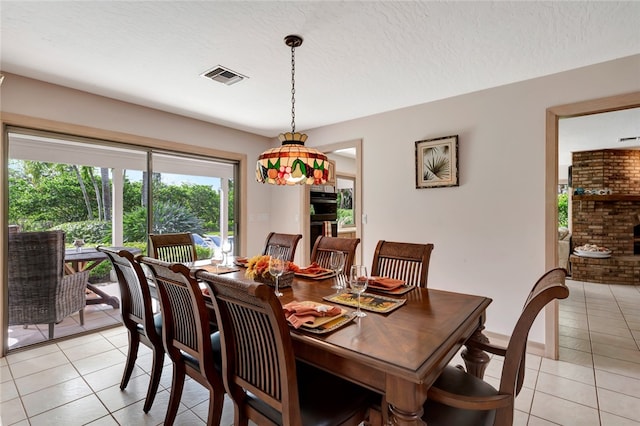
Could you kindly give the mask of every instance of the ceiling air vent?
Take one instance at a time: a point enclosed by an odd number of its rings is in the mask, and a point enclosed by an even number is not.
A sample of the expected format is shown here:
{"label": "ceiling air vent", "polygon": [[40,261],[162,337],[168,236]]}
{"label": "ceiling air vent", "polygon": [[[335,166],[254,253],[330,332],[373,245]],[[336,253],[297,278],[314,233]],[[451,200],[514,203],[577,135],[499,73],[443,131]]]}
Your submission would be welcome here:
{"label": "ceiling air vent", "polygon": [[216,66],[215,68],[202,74],[202,76],[227,85],[231,85],[236,83],[248,77],[240,74],[229,69],[225,68],[221,66]]}

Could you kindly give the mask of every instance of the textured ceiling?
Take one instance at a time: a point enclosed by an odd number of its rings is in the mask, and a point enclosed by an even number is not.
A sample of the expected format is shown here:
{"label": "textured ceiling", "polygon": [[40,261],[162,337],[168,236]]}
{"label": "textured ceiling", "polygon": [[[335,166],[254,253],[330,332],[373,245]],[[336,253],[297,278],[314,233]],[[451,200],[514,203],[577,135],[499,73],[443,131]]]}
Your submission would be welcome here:
{"label": "textured ceiling", "polygon": [[[1,70],[10,72],[267,136],[290,130],[290,50],[282,43],[286,34],[300,34],[305,42],[296,51],[296,123],[298,131],[458,95],[640,53],[640,2],[586,1],[564,2],[424,2],[377,1],[373,2],[264,1],[254,2],[206,1],[0,1]],[[230,87],[199,76],[219,64],[250,77]]]}

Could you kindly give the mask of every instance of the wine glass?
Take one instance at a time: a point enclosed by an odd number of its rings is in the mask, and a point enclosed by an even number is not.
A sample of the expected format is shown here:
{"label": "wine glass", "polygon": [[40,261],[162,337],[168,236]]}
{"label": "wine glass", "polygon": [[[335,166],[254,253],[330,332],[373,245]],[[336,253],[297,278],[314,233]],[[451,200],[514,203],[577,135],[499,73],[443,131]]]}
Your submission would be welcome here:
{"label": "wine glass", "polygon": [[345,264],[345,253],[340,251],[331,251],[329,261],[330,268],[334,271],[335,275],[335,282],[331,287],[338,289],[338,293],[344,287],[341,280],[340,274],[341,274]]}
{"label": "wine glass", "polygon": [[223,253],[221,248],[214,247],[213,250],[213,255],[211,258],[211,264],[212,264],[216,266],[216,273],[219,273],[219,265],[223,263],[224,261],[224,253]]}
{"label": "wine glass", "polygon": [[229,264],[229,253],[231,253],[231,248],[232,250],[231,244],[229,240],[225,240],[222,244],[221,248],[224,254],[224,258],[223,265],[231,266]]}
{"label": "wine glass", "polygon": [[275,279],[275,294],[278,298],[284,294],[279,291],[279,277],[283,275],[285,262],[283,256],[283,252],[280,246],[271,246],[269,250],[270,259],[269,260],[269,272]]}
{"label": "wine glass", "polygon": [[366,313],[361,311],[360,306],[360,297],[362,293],[366,290],[368,282],[368,277],[367,270],[366,266],[360,265],[352,265],[350,273],[350,286],[352,291],[358,295],[357,310],[355,314],[356,317],[363,317],[367,315]]}

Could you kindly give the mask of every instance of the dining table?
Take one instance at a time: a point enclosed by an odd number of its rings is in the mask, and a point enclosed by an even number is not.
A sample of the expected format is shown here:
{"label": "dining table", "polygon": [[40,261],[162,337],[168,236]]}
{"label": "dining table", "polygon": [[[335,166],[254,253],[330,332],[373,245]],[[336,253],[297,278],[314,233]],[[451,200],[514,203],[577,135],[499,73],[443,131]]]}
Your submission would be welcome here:
{"label": "dining table", "polygon": [[[80,249],[72,248],[65,250],[64,266],[65,274],[71,274],[82,271],[89,271],[93,269],[103,262],[108,260],[107,255],[99,251],[95,248],[83,248]],[[118,298],[104,292],[97,286],[87,281],[87,289],[91,291],[97,297],[88,297],[86,302],[88,305],[101,304],[107,304],[118,310],[120,305]],[[117,250],[126,250],[135,255],[142,253],[140,249],[132,247],[111,247]]]}
{"label": "dining table", "polygon": [[[398,300],[399,307],[387,313],[367,311],[367,317],[355,318],[339,328],[323,334],[311,332],[303,327],[297,329],[290,327],[295,355],[301,360],[384,395],[389,406],[389,420],[396,425],[422,425],[423,405],[427,398],[427,392],[440,373],[467,341],[475,339],[487,341],[482,332],[484,328],[485,312],[492,300],[483,296],[429,288],[414,287],[393,298]],[[336,295],[335,276],[317,279],[295,276],[290,286],[281,289],[283,295],[280,299],[283,305],[293,301],[308,301],[343,307],[348,312],[353,312],[355,308],[335,303],[324,298]],[[468,371],[481,377],[489,359],[488,354],[468,346],[463,350],[462,355]],[[245,276],[245,268],[225,272],[225,277],[240,281],[254,281]],[[200,269],[215,271],[211,266],[202,263],[190,265],[193,273]],[[368,290],[362,297],[375,292]]]}

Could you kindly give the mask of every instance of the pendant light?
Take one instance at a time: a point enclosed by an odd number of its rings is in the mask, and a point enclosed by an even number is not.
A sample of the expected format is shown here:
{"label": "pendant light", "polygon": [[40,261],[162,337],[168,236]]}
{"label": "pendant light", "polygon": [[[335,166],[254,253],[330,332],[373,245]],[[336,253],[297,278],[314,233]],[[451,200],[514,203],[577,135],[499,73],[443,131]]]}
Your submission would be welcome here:
{"label": "pendant light", "polygon": [[257,162],[256,177],[258,182],[278,185],[313,184],[323,184],[327,182],[329,171],[329,162],[326,155],[315,149],[303,146],[308,135],[295,132],[295,48],[301,46],[303,39],[296,35],[287,35],[284,40],[286,45],[291,47],[291,81],[292,85],[291,94],[292,131],[280,134],[278,138],[282,143],[280,147],[267,150],[260,155]]}

